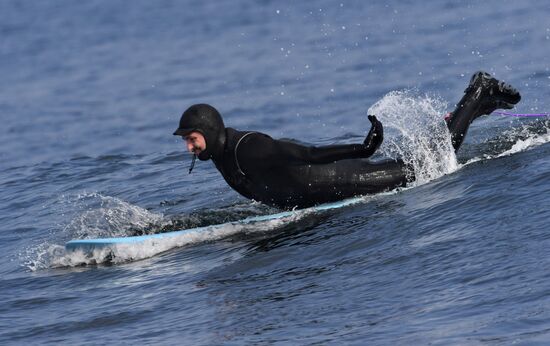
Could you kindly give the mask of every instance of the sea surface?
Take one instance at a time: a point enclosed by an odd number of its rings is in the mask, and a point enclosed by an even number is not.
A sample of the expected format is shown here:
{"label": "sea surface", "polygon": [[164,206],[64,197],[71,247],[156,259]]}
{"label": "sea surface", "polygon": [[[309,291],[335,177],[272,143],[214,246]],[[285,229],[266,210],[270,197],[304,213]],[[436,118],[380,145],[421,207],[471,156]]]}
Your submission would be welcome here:
{"label": "sea surface", "polygon": [[[35,1],[0,0],[0,344],[5,345],[478,345],[550,345],[550,117],[512,117],[493,114],[474,121],[463,146],[455,156],[442,118],[459,101],[473,71],[485,70],[519,88],[523,97],[513,113],[550,113],[550,4],[546,1],[204,1],[67,1]],[[164,250],[137,246],[112,258],[67,254],[63,244],[72,239],[124,236],[212,225],[280,211],[243,198],[229,188],[211,162],[199,162],[189,175],[190,157],[180,139],[172,135],[182,112],[193,103],[211,103],[223,114],[226,125],[316,145],[361,142],[371,126],[366,114],[376,114],[385,126],[385,141],[375,159],[402,156],[418,171],[418,181],[406,189],[361,198],[360,203],[328,212],[296,212],[290,220],[260,222],[250,227],[225,226],[205,236],[189,236],[181,247],[168,244]]]}

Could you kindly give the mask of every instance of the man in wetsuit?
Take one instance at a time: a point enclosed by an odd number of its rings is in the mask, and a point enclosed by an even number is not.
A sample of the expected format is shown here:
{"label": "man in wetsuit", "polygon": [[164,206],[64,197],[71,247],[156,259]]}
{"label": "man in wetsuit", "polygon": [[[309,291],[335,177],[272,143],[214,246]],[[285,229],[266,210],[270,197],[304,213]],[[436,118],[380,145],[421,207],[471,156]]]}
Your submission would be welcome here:
{"label": "man in wetsuit", "polygon": [[[188,150],[194,154],[192,166],[196,157],[203,161],[211,159],[228,184],[243,196],[274,206],[284,208],[305,207],[355,196],[381,192],[404,186],[414,179],[414,172],[400,160],[386,160],[374,162],[365,159],[374,154],[383,141],[383,127],[376,117],[369,115],[372,126],[363,144],[334,145],[318,147],[301,145],[287,141],[274,139],[263,133],[226,128],[218,111],[210,105],[197,104],[188,108],[181,117],[178,129],[174,133],[186,141]],[[452,112],[445,119],[450,132],[454,149],[458,150],[472,121],[482,115],[489,114],[499,108],[510,109],[521,100],[519,92],[509,85],[499,81],[484,72],[477,72],[472,77],[463,97]]]}

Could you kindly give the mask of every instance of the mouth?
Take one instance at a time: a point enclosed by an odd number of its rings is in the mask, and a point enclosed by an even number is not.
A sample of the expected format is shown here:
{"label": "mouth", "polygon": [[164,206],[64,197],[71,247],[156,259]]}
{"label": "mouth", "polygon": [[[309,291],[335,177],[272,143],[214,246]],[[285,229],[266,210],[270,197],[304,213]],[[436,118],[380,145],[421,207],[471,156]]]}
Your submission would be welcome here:
{"label": "mouth", "polygon": [[201,150],[202,151],[200,147],[196,146],[194,146],[191,150],[192,153],[196,155],[200,154]]}

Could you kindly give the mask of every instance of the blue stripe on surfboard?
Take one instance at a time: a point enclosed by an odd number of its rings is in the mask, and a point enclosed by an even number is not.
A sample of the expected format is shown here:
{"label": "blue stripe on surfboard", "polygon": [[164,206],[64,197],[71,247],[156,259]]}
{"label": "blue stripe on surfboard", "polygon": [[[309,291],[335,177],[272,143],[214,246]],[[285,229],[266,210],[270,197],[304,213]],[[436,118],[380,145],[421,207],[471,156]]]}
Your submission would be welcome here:
{"label": "blue stripe on surfboard", "polygon": [[151,240],[165,239],[203,231],[207,229],[212,230],[229,225],[244,225],[252,223],[267,221],[285,218],[294,215],[299,211],[307,211],[311,212],[335,209],[347,206],[359,202],[361,198],[354,198],[337,202],[328,203],[296,211],[290,211],[273,214],[263,215],[250,217],[237,221],[214,225],[176,231],[138,236],[88,239],[76,240],[72,240],[66,243],[65,249],[69,251],[82,250],[92,250],[112,246],[125,244],[129,245],[136,244]]}

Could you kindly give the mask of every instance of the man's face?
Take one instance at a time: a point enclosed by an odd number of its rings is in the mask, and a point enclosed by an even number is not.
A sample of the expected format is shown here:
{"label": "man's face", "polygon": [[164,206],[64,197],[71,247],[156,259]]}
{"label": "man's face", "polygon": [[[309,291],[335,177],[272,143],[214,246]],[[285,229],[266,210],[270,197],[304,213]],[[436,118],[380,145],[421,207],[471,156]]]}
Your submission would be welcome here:
{"label": "man's face", "polygon": [[204,137],[201,133],[197,132],[192,132],[186,136],[182,137],[186,143],[187,148],[188,150],[196,155],[198,155],[203,151],[206,149],[206,142]]}

